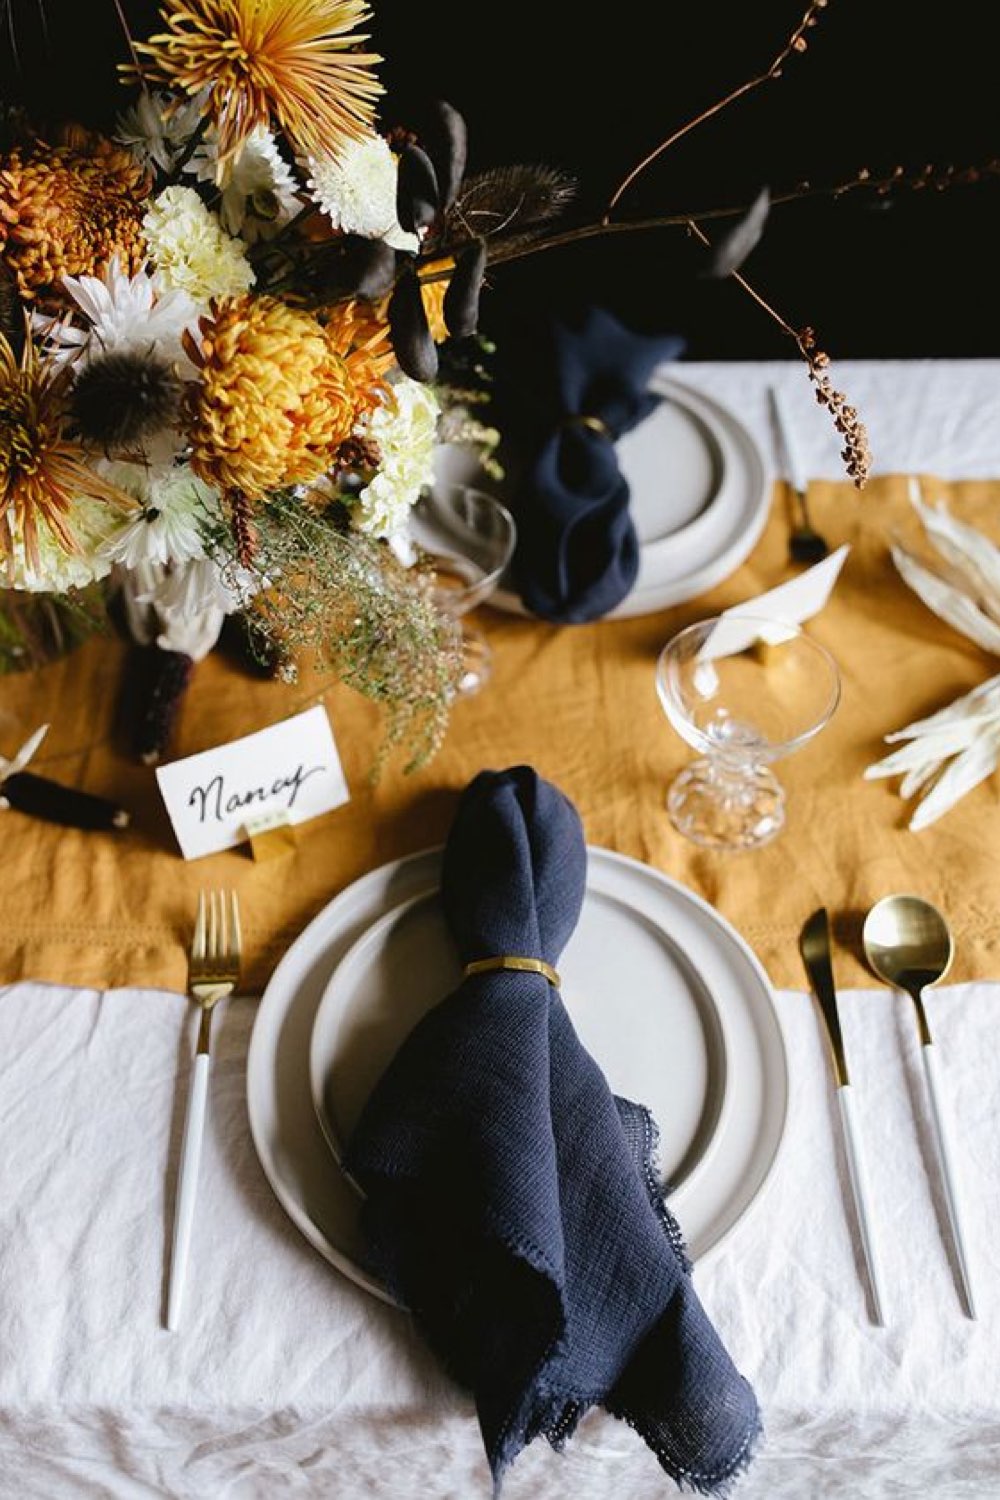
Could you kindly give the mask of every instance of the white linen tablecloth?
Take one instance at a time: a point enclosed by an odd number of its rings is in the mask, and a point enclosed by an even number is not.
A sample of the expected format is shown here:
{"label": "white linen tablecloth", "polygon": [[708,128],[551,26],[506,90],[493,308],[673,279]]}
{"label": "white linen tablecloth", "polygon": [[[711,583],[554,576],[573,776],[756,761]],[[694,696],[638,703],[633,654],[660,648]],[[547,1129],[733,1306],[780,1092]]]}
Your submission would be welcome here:
{"label": "white linen tablecloth", "polygon": [[[255,1004],[239,999],[220,1015],[185,1321],[176,1335],[161,1328],[170,1211],[195,1022],[187,1002],[174,994],[19,986],[0,991],[0,1495],[5,1500],[172,1497],[182,1500],[275,1500],[283,1495],[388,1500],[489,1500],[490,1485],[472,1405],[440,1373],[403,1314],[371,1298],[326,1264],[300,1237],[275,1200],[254,1155],[245,1110],[245,1063]],[[943,987],[928,1000],[961,1149],[980,1321],[965,1318],[951,1263],[910,1003],[883,990],[843,994],[842,1012],[888,1285],[888,1328],[874,1328],[868,1318],[825,1047],[813,1002],[795,991],[776,997],[790,1062],[791,1098],[785,1143],[766,1192],[695,1281],[706,1306],[761,1399],[767,1434],[757,1462],[736,1490],[741,1500],[822,1500],[829,1496],[995,1496],[1000,1490],[1000,1248],[994,1228],[1000,1219],[1000,984]],[[631,1430],[598,1413],[559,1456],[538,1442],[513,1467],[504,1500],[646,1500],[676,1492]]]}
{"label": "white linen tablecloth", "polygon": [[[287,1495],[339,1500],[488,1500],[489,1483],[472,1409],[423,1351],[405,1316],[374,1301],[330,1268],[300,1237],[274,1199],[255,1158],[246,1117],[245,1066],[254,1004],[238,1000],[220,1015],[185,1324],[175,1336],[161,1328],[172,1197],[194,1032],[193,1016],[181,997],[150,992],[93,992],[23,984],[0,991],[0,1500],[141,1500],[274,1500]],[[1000,1220],[1000,983],[941,989],[930,1002],[965,1171],[967,1217],[981,1311],[977,1325],[963,1316],[937,1180],[912,1016],[885,991],[843,995],[842,1010],[888,1283],[890,1327],[869,1325],[829,1073],[816,1012],[803,994],[777,996],[790,1059],[791,1101],[785,1147],[764,1197],[695,1280],[710,1313],[762,1401],[767,1433],[758,1461],[736,1490],[740,1500],[824,1500],[828,1496],[994,1500],[1000,1492],[1000,1254],[994,1228]],[[838,362],[831,374],[869,423],[876,472],[923,471],[951,478],[1000,476],[1000,361]],[[674,1489],[630,1431],[599,1415],[587,1422],[562,1456],[536,1443],[510,1473],[504,1500],[645,1500]],[[673,365],[670,371],[738,412],[774,463],[764,390],[777,382],[786,394],[808,473],[839,476],[836,435],[812,397],[800,363]]]}

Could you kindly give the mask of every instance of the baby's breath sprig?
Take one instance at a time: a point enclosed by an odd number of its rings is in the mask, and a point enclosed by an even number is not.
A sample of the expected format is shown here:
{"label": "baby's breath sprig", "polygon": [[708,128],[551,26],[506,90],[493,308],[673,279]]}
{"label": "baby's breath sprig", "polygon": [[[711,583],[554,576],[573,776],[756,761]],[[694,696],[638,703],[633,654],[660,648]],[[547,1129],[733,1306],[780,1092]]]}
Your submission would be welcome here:
{"label": "baby's breath sprig", "polygon": [[[398,562],[388,545],[345,524],[344,507],[337,501],[318,514],[289,492],[276,494],[254,509],[255,547],[246,564],[256,583],[247,593],[246,618],[250,639],[259,657],[286,665],[303,653],[313,653],[322,666],[385,710],[384,738],[372,771],[377,775],[391,749],[406,746],[409,771],[424,765],[440,747],[462,671],[461,636],[457,622],[440,611],[433,599],[430,582]],[[232,577],[233,539],[225,527],[206,531],[206,542],[224,573]]]}

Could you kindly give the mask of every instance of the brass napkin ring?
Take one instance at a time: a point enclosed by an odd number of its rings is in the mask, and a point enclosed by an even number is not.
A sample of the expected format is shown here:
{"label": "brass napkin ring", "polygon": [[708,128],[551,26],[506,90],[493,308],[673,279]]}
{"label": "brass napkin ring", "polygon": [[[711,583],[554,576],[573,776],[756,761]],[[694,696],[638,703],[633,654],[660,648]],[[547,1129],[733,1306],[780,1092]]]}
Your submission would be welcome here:
{"label": "brass napkin ring", "polygon": [[614,442],[614,437],[608,425],[600,418],[594,415],[585,413],[583,414],[575,414],[567,417],[563,425],[567,426],[580,425],[595,433],[609,441]]}
{"label": "brass napkin ring", "polygon": [[544,960],[528,957],[504,955],[473,961],[467,964],[464,969],[464,976],[468,977],[477,974],[500,970],[509,970],[541,974],[557,991],[561,984],[560,977],[556,970]]}

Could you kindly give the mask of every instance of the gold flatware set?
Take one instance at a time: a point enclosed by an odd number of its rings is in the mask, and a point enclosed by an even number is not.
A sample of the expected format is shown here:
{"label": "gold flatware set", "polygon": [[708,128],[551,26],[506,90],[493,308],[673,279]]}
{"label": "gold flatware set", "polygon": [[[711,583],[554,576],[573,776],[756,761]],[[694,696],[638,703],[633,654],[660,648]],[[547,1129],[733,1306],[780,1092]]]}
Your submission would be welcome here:
{"label": "gold flatware set", "polygon": [[[914,895],[890,895],[869,910],[863,926],[863,945],[867,963],[876,977],[912,998],[916,1015],[929,1106],[950,1225],[968,1316],[977,1317],[966,1239],[962,1226],[957,1167],[936,1048],[932,1040],[922,993],[947,975],[953,955],[953,942],[945,919],[933,905]],[[885,1324],[884,1286],[873,1228],[873,1217],[838,1011],[833,975],[830,924],[825,907],[810,915],[800,932],[799,949],[825,1024],[841,1115],[850,1183],[871,1291],[874,1322]]]}

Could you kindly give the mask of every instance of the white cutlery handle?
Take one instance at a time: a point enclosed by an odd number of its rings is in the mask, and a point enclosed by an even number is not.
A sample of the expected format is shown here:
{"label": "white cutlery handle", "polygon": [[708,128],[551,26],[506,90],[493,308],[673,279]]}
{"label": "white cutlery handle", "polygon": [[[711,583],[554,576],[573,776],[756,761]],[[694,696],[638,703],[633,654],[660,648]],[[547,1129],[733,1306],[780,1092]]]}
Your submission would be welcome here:
{"label": "white cutlery handle", "polygon": [[871,1289],[874,1315],[877,1324],[885,1326],[885,1303],[882,1272],[873,1233],[873,1217],[858,1129],[854,1112],[854,1102],[851,1084],[843,1084],[837,1090],[850,1180],[864,1255]]}
{"label": "white cutlery handle", "polygon": [[922,1045],[923,1060],[933,1123],[941,1165],[947,1208],[969,1316],[975,1320],[977,1316],[973,1294],[968,1255],[959,1214],[958,1189],[958,1176],[951,1144],[950,1131],[942,1091],[936,1048],[933,1043]]}
{"label": "white cutlery handle", "polygon": [[198,1179],[206,1114],[209,1072],[209,1054],[200,1051],[195,1058],[192,1071],[180,1160],[170,1262],[167,1319],[167,1328],[175,1332],[179,1325],[186,1280],[188,1259],[194,1219]]}

